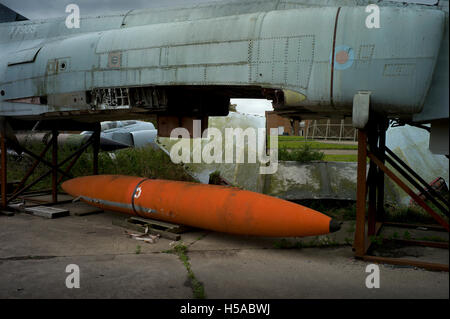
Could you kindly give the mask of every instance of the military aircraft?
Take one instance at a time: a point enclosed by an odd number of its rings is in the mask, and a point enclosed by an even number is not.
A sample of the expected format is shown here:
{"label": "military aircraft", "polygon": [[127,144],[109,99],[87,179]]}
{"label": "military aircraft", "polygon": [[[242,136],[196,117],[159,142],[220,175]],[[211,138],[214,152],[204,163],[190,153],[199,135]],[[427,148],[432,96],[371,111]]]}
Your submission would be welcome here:
{"label": "military aircraft", "polygon": [[[103,138],[105,146],[110,145],[121,145],[121,148],[132,147],[142,147],[150,144],[154,149],[158,149],[160,147],[156,143],[157,135],[157,131],[152,123],[148,122],[132,120],[128,120],[126,121],[107,121],[101,123],[101,129],[100,138]],[[84,131],[80,135],[89,136],[93,133],[89,131]],[[102,143],[100,141],[100,147],[102,147]]]}
{"label": "military aircraft", "polygon": [[[142,147],[150,144],[154,149],[160,148],[156,143],[157,131],[152,123],[148,122],[132,120],[126,121],[107,121],[101,123],[100,144],[100,150],[105,151],[111,151],[131,147]],[[25,132],[17,132],[16,135],[19,144],[26,146],[29,144],[49,144],[52,136],[49,132],[45,133],[37,131],[27,131]],[[73,147],[78,147],[84,144],[91,136],[93,132],[89,131],[84,131],[79,134],[71,133],[63,133],[58,135],[58,144]],[[7,154],[18,155],[13,151]]]}
{"label": "military aircraft", "polygon": [[0,117],[7,120],[12,129],[23,128],[37,120],[70,120],[78,123],[122,119],[138,119],[156,115],[159,135],[167,137],[173,127],[192,128],[192,119],[205,119],[209,116],[224,116],[228,114],[230,98],[264,98],[272,100],[275,112],[291,118],[343,117],[352,116],[357,127],[367,123],[369,109],[386,117],[411,124],[431,123],[431,146],[438,153],[448,154],[448,0],[422,0],[378,1],[379,25],[373,23],[371,0],[243,0],[237,1],[214,2],[187,7],[135,10],[108,16],[81,17],[80,28],[67,28],[65,18],[31,21],[4,6],[0,6]]}

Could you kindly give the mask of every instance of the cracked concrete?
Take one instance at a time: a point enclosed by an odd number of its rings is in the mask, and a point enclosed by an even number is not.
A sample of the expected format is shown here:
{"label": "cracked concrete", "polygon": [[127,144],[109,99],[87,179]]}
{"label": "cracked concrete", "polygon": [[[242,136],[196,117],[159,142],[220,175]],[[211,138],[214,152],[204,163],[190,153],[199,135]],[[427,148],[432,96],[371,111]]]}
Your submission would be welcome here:
{"label": "cracked concrete", "polygon": [[[71,216],[50,220],[25,214],[17,214],[11,217],[0,216],[0,298],[193,298],[192,289],[186,285],[187,270],[175,254],[161,253],[172,248],[175,242],[162,238],[155,244],[146,244],[127,237],[123,228],[113,225],[111,220],[125,216],[107,211],[102,214],[79,217]],[[351,222],[345,225],[340,232],[330,235],[333,241],[342,246],[331,248],[276,249],[276,243],[280,243],[281,238],[260,238],[244,236],[236,236],[201,230],[196,230],[182,235],[182,241],[188,248],[189,261],[196,278],[203,283],[208,298],[437,298],[449,298],[449,274],[445,273],[380,265],[381,289],[367,289],[365,283],[367,263],[355,260],[350,246],[345,244],[345,238],[351,237]],[[81,269],[80,289],[68,289],[65,285],[66,274],[65,267],[69,264],[77,264]],[[297,242],[300,238],[289,239]],[[304,238],[305,242],[313,238]],[[138,245],[140,253],[136,254]]]}

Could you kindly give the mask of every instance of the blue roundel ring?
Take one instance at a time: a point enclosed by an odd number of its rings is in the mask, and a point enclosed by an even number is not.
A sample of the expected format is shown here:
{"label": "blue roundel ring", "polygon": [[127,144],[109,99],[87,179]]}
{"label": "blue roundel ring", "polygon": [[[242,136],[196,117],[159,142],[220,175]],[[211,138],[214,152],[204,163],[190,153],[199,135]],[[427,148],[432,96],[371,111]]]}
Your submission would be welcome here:
{"label": "blue roundel ring", "polygon": [[[339,70],[344,70],[352,66],[354,61],[354,51],[351,47],[344,45],[340,45],[335,48],[334,61],[334,69]],[[332,63],[332,57],[330,53],[330,63]]]}

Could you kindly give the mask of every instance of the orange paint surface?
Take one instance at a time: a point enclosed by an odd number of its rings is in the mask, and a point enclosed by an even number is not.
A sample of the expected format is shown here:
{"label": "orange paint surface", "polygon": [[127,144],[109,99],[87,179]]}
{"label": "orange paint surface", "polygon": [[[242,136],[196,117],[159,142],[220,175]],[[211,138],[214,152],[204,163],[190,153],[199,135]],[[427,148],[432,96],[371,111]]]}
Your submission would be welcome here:
{"label": "orange paint surface", "polygon": [[155,180],[136,177],[113,175],[99,175],[76,178],[63,183],[62,188],[69,194],[75,197],[81,196],[83,201],[106,210],[112,210],[134,215],[227,233],[249,235],[283,237],[292,236],[309,236],[325,234],[330,232],[330,224],[331,218],[321,213],[294,203],[273,197],[232,187],[165,180]]}

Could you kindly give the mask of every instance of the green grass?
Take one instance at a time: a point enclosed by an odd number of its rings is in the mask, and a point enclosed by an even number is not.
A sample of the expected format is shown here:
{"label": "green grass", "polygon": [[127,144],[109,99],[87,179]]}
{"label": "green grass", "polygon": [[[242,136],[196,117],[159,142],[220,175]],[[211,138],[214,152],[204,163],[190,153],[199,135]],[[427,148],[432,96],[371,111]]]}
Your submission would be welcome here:
{"label": "green grass", "polygon": [[440,242],[448,242],[448,240],[444,238],[437,236],[426,236],[417,238],[419,240],[429,241]]}
{"label": "green grass", "polygon": [[356,203],[353,201],[342,200],[324,199],[317,200],[315,199],[311,199],[309,200],[303,200],[295,201],[296,203],[307,207],[317,211],[325,214],[333,218],[341,221],[354,220],[356,219]]}
{"label": "green grass", "polygon": [[306,240],[291,240],[283,238],[274,242],[274,248],[281,249],[293,249],[312,248],[316,247],[320,248],[331,247],[342,246],[335,240],[328,236],[323,236],[320,238],[317,236],[312,239],[308,241]]}
{"label": "green grass", "polygon": [[[351,221],[356,219],[356,202],[352,201],[325,199],[311,199],[309,200],[303,200],[295,201],[295,203],[302,205],[323,213],[331,217],[340,221]],[[436,224],[436,221],[424,210],[420,207],[416,206],[404,207],[392,204],[393,203],[385,203],[385,211],[384,220],[387,222],[397,222],[415,224]],[[394,238],[401,238],[405,239],[408,237],[408,233],[394,233]],[[352,225],[348,232],[349,234],[353,232],[356,226]],[[448,221],[448,218],[436,210],[440,214],[443,219]],[[366,206],[366,218],[368,210]]]}
{"label": "green grass", "polygon": [[[156,150],[150,146],[139,148],[128,148],[109,153],[102,151],[99,155],[99,174],[111,174],[137,176],[172,180],[189,181],[195,181],[184,169],[182,165],[178,165],[173,163],[168,155],[161,150]],[[21,160],[8,155],[8,180],[12,181],[16,180],[20,181],[32,165],[35,160],[27,156],[23,156]],[[93,158],[92,149],[89,148],[87,152],[84,152],[70,172],[74,177],[92,175],[93,171]],[[34,186],[31,190],[42,190],[51,188],[51,174]],[[28,183],[47,172],[50,168],[40,163],[28,181]],[[74,149],[67,147],[60,147],[58,154],[58,162],[60,162],[74,152]],[[29,147],[35,154],[39,154],[45,145],[40,144]],[[51,151],[48,151],[45,157],[47,161],[51,162]],[[63,171],[68,165],[68,163],[63,166]]]}
{"label": "green grass", "polygon": [[301,136],[287,136],[283,135],[278,137],[279,142],[282,141],[305,141],[305,137]]}
{"label": "green grass", "polygon": [[[297,136],[278,136],[278,148],[296,149],[304,147],[305,144],[309,146],[310,148],[315,149],[323,149],[321,150],[330,149],[353,150],[357,150],[357,145],[351,144],[331,143],[327,142],[323,142],[315,140],[307,140],[303,137]],[[268,145],[270,148],[270,139],[268,139]]]}
{"label": "green grass", "polygon": [[[388,204],[385,208],[386,213],[385,220],[395,222],[415,223],[424,224],[432,224],[437,222],[430,215],[422,208],[418,206],[401,207],[393,204]],[[441,213],[436,208],[435,212],[437,212],[443,219],[448,221],[448,218]],[[432,207],[432,204],[427,201],[425,202]]]}
{"label": "green grass", "polygon": [[324,159],[322,160],[327,161],[348,162],[357,162],[357,154],[342,154],[337,155],[325,154]]}
{"label": "green grass", "polygon": [[357,145],[347,144],[343,144],[327,143],[315,141],[279,141],[279,143],[278,148],[285,147],[289,149],[295,149],[303,147],[305,144],[309,146],[314,149],[329,150],[355,150],[357,149]]}
{"label": "green grass", "polygon": [[278,159],[282,161],[295,161],[305,163],[303,162],[308,162],[316,160],[323,160],[324,156],[324,153],[313,149],[308,145],[304,145],[303,147],[289,151],[285,147],[279,148],[278,153]]}
{"label": "green grass", "polygon": [[189,261],[189,257],[187,255],[188,247],[182,243],[178,243],[172,250],[165,251],[165,253],[172,253],[177,255],[182,262],[186,269],[188,273],[188,277],[193,291],[194,298],[199,299],[205,299],[206,296],[203,284],[196,278],[193,272]]}

